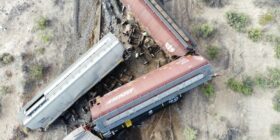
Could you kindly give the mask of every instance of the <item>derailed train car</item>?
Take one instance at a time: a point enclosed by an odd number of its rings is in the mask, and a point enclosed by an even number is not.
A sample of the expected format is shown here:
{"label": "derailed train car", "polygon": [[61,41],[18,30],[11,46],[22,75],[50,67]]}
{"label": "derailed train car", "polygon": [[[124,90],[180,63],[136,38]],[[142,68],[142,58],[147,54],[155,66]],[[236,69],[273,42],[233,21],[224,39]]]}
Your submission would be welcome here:
{"label": "derailed train car", "polygon": [[55,80],[51,83],[35,97],[29,102],[24,106],[20,113],[20,119],[23,125],[31,129],[45,128],[61,115],[65,111],[78,99],[83,95],[113,69],[123,60],[123,56],[124,48],[120,41],[112,34],[110,33],[105,36],[96,44],[90,49],[79,59],[65,71]]}
{"label": "derailed train car", "polygon": [[182,95],[184,93],[206,82],[212,78],[212,68],[206,59],[200,56],[184,56],[177,60],[172,62],[137,79],[116,89],[102,97],[96,98],[90,102],[92,119],[93,119],[93,129],[103,137],[109,137],[115,134],[116,132],[125,127],[130,127],[137,120],[141,120],[141,117],[154,114],[153,113],[157,110],[169,104],[176,102]]}
{"label": "derailed train car", "polygon": [[177,25],[166,13],[154,0],[121,0],[121,1],[126,8],[128,12],[132,14],[136,19],[163,50],[168,54],[172,56],[183,56],[190,51],[194,49],[195,45],[194,41],[188,33],[182,31]]}

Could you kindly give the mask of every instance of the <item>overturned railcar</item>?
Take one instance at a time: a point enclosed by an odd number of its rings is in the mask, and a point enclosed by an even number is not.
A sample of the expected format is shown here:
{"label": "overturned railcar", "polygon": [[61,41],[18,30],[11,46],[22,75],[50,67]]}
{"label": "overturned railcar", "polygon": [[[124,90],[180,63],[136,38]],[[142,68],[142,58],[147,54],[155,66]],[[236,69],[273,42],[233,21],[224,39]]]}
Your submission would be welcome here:
{"label": "overturned railcar", "polygon": [[65,71],[55,80],[51,83],[43,90],[38,93],[33,99],[24,106],[20,113],[20,118],[24,126],[31,129],[44,128],[50,124],[56,119],[65,111],[78,99],[83,95],[106,75],[119,64],[123,59],[124,46],[120,42],[113,34],[109,33],[90,49],[79,59]]}
{"label": "overturned railcar", "polygon": [[94,99],[90,102],[91,108],[91,113],[94,125],[94,130],[104,137],[109,137],[115,134],[116,132],[125,127],[130,127],[135,121],[140,120],[144,116],[148,116],[152,114],[157,110],[169,104],[176,102],[182,95],[184,93],[206,82],[212,78],[212,68],[206,59],[200,56],[184,56],[177,60],[172,62],[137,79],[116,89],[102,97]]}
{"label": "overturned railcar", "polygon": [[186,32],[182,31],[172,19],[168,15],[158,4],[155,0],[121,0],[121,1],[126,8],[128,12],[130,12],[149,34],[164,51],[168,54],[172,56],[183,56],[191,50],[193,50],[195,46],[195,44],[193,40],[190,35]]}

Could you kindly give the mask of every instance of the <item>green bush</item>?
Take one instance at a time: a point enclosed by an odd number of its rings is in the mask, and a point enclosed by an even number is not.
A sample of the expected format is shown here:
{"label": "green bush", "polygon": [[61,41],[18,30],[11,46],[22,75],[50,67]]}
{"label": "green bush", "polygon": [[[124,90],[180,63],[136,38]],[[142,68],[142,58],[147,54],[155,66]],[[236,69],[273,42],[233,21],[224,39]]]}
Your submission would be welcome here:
{"label": "green bush", "polygon": [[217,59],[218,56],[220,52],[220,49],[216,46],[208,46],[206,52],[208,56],[211,60]]}
{"label": "green bush", "polygon": [[2,53],[4,54],[0,55],[0,61],[1,63],[6,65],[12,63],[14,60],[14,58],[11,54],[7,53]]}
{"label": "green bush", "polygon": [[278,138],[280,137],[280,124],[273,124],[271,127],[271,131],[270,129],[271,133],[271,136]]}
{"label": "green bush", "polygon": [[196,26],[195,32],[198,37],[207,38],[213,35],[215,31],[214,27],[206,23],[201,25],[197,27]]}
{"label": "green bush", "polygon": [[213,84],[208,83],[208,84],[203,85],[201,88],[202,92],[205,96],[209,98],[210,97],[214,96],[215,94],[215,89]]}
{"label": "green bush", "polygon": [[43,66],[39,64],[34,64],[36,65],[32,65],[30,68],[30,75],[32,79],[37,80],[41,80],[43,78],[44,72],[44,67]]}
{"label": "green bush", "polygon": [[248,32],[248,37],[255,42],[261,40],[262,36],[262,31],[260,29],[254,28],[252,30],[251,28]]}
{"label": "green bush", "polygon": [[239,81],[233,78],[230,78],[227,82],[227,86],[232,90],[236,92],[243,93],[241,94],[247,95],[251,95],[253,92],[253,85],[254,81],[252,80],[250,79],[252,78],[247,77],[247,78],[241,81]]}
{"label": "green bush", "polygon": [[37,25],[40,30],[45,30],[48,24],[49,20],[48,19],[44,17],[40,17],[38,21],[37,20]]}
{"label": "green bush", "polygon": [[264,25],[265,25],[274,21],[274,15],[272,13],[268,12],[269,13],[266,13],[260,16],[259,20],[259,24]]}
{"label": "green bush", "polygon": [[274,96],[273,101],[273,107],[276,111],[280,112],[280,91],[278,91],[278,93]]}
{"label": "green bush", "polygon": [[275,50],[275,54],[276,58],[280,59],[280,44],[277,44],[274,49]]}
{"label": "green bush", "polygon": [[276,88],[280,86],[280,69],[276,68],[270,68],[266,74],[262,75],[260,75],[256,76],[255,81],[256,85],[257,85],[264,88]]}
{"label": "green bush", "polygon": [[246,15],[245,14],[232,11],[230,11],[226,13],[226,17],[228,24],[236,30],[240,32],[246,31],[245,30],[249,23],[249,17]]}

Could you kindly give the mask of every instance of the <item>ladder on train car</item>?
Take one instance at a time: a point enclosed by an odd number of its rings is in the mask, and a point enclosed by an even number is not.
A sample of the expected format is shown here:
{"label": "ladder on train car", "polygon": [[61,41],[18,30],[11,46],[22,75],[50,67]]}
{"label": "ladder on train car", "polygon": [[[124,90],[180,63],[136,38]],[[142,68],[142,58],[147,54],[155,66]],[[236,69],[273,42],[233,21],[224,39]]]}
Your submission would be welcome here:
{"label": "ladder on train car", "polygon": [[146,4],[150,7],[161,20],[163,23],[167,25],[167,26],[170,30],[182,44],[188,48],[190,47],[194,47],[195,44],[193,40],[190,35],[189,35],[180,29],[178,26],[170,17],[163,9],[155,0],[144,0]]}

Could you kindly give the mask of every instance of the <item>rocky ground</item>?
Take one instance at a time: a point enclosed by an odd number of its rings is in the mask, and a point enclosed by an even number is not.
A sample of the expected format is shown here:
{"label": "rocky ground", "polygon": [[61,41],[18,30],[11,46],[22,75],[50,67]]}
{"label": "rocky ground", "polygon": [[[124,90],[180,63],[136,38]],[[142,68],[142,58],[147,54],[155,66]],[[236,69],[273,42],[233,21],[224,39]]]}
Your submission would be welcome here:
{"label": "rocky ground", "polygon": [[[226,12],[232,10],[245,13],[251,18],[251,26],[261,28],[266,32],[280,34],[279,20],[265,27],[259,25],[258,20],[263,13],[277,7],[277,1],[252,0],[244,1],[240,0],[230,1],[222,1],[213,5],[202,1],[186,0],[161,0],[163,6],[168,12],[183,29],[190,32],[197,42],[198,53],[208,58],[205,47],[209,45],[218,45],[221,51],[217,59],[209,61],[221,76],[215,78],[212,82],[215,88],[215,95],[209,98],[205,96],[199,88],[192,91],[176,104],[172,105],[161,111],[149,119],[144,121],[142,125],[128,130],[121,135],[119,139],[134,139],[179,140],[196,138],[201,140],[210,139],[232,140],[249,139],[255,140],[272,139],[270,132],[271,124],[280,123],[280,114],[272,108],[272,99],[278,89],[268,89],[256,87],[253,94],[248,96],[233,92],[226,85],[227,80],[232,77],[254,76],[260,73],[265,73],[269,67],[280,67],[280,60],[275,57],[273,45],[264,41],[254,42],[248,38],[246,33],[238,32],[228,25],[225,16]],[[63,123],[60,119],[53,124],[47,132],[28,132],[27,134],[19,127],[18,112],[22,105],[44,87],[71,64],[99,39],[99,32],[104,33],[112,31],[119,36],[120,28],[115,22],[110,22],[111,16],[100,15],[101,7],[100,2],[93,0],[53,0],[49,1],[19,0],[12,1],[0,0],[0,55],[4,53],[10,53],[14,59],[10,64],[0,64],[0,87],[8,87],[3,94],[1,90],[0,139],[25,139],[29,140],[46,139],[62,139],[71,129]],[[132,57],[110,75],[117,75],[118,71],[127,68],[135,78],[157,67],[158,62],[166,63],[165,56],[161,53],[155,58],[147,58],[151,61],[149,65],[143,65],[144,59],[136,59]],[[212,37],[206,39],[195,36],[194,26],[201,23],[209,23],[215,26],[216,32]],[[100,19],[105,23],[98,25]]]}

